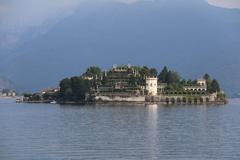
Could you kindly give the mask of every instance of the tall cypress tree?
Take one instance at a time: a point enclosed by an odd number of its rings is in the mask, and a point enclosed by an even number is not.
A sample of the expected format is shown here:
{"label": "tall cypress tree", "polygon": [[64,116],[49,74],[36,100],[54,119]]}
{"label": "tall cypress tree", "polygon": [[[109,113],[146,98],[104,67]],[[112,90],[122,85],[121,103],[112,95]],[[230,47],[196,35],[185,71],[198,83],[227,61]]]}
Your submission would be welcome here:
{"label": "tall cypress tree", "polygon": [[158,76],[158,78],[161,82],[166,83],[167,83],[168,72],[169,72],[167,67],[165,65],[163,69]]}
{"label": "tall cypress tree", "polygon": [[213,79],[211,85],[211,92],[214,92],[212,93],[216,92],[220,92],[220,86],[217,80],[215,79]]}

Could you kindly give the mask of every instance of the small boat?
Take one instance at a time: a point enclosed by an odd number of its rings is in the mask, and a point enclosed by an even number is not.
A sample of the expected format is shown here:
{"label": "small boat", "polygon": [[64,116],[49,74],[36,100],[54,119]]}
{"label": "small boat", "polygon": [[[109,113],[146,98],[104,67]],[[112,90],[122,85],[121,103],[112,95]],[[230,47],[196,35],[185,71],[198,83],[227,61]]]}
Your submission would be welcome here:
{"label": "small boat", "polygon": [[50,104],[56,104],[58,102],[54,101],[51,101]]}
{"label": "small boat", "polygon": [[22,103],[23,101],[23,99],[21,98],[17,98],[16,101],[16,103]]}

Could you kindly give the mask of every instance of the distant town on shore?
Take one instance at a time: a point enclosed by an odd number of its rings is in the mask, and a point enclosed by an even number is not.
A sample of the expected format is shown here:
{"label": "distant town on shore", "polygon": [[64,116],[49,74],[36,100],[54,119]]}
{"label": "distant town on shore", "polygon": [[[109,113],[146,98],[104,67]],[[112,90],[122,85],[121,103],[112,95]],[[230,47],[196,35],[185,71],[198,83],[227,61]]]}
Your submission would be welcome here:
{"label": "distant town on shore", "polygon": [[17,94],[15,90],[12,89],[0,88],[0,98],[3,97],[3,98],[6,97],[16,97]]}
{"label": "distant town on shore", "polygon": [[38,93],[30,94],[24,94],[23,101],[31,103],[91,103],[123,102],[144,103],[180,104],[223,104],[227,103],[227,97],[216,79],[212,79],[210,75],[206,74],[199,79],[192,80],[182,78],[176,71],[170,70],[165,66],[160,72],[154,68],[126,65],[117,66],[116,64],[110,70],[103,70],[96,66],[91,66],[80,76],[76,76],[68,78],[65,78],[59,82],[59,87],[55,88],[50,88],[44,89]]}

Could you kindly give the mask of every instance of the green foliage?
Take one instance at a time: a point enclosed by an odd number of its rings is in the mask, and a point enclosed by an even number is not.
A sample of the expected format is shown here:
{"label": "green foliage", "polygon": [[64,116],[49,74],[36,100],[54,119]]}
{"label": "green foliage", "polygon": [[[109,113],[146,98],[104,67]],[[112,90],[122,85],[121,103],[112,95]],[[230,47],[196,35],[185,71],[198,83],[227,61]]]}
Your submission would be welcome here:
{"label": "green foliage", "polygon": [[168,85],[167,84],[166,90],[175,91],[183,91],[183,85],[180,83],[173,83]]}
{"label": "green foliage", "polygon": [[61,98],[64,100],[69,100],[67,101],[71,100],[69,101],[73,100],[72,95],[73,97],[73,93],[72,88],[67,88],[64,93],[63,97]]}
{"label": "green foliage", "polygon": [[206,73],[203,77],[204,80],[205,78],[207,86],[207,90],[208,92],[212,92],[212,81],[210,75]]}
{"label": "green foliage", "polygon": [[214,93],[215,92],[220,92],[220,86],[217,80],[215,79],[213,79],[211,83],[211,88],[210,92]]}
{"label": "green foliage", "polygon": [[33,94],[31,98],[32,98],[32,100],[36,101],[40,101],[41,100],[41,96],[37,94]]}
{"label": "green foliage", "polygon": [[59,96],[61,100],[70,101],[83,101],[85,98],[86,92],[87,94],[90,90],[90,89],[92,86],[91,82],[80,77],[71,77],[70,79],[68,78],[63,79],[60,83],[60,92]]}
{"label": "green foliage", "polygon": [[177,72],[173,71],[169,71],[166,78],[166,82],[164,82],[168,84],[179,83],[180,81],[180,77]]}
{"label": "green foliage", "polygon": [[206,73],[203,77],[206,81],[211,80],[211,79],[210,75]]}
{"label": "green foliage", "polygon": [[59,96],[64,98],[67,96],[65,94],[68,89],[71,89],[72,85],[71,87],[71,80],[68,78],[66,78],[60,81],[60,86],[59,84],[60,88],[60,91]]}
{"label": "green foliage", "polygon": [[218,92],[220,93],[217,94],[217,98],[222,99],[226,99],[227,97],[225,93]]}
{"label": "green foliage", "polygon": [[139,79],[140,81],[139,77],[134,77],[136,76],[131,75],[129,79],[128,85],[129,84],[131,86],[137,86],[139,83]]}
{"label": "green foliage", "polygon": [[33,94],[29,93],[24,93],[23,96],[27,98],[31,97]]}
{"label": "green foliage", "polygon": [[88,68],[87,69],[87,70],[85,74],[89,76],[95,76],[100,77],[101,76],[101,72],[102,72],[100,68],[96,66],[92,66]]}
{"label": "green foliage", "polygon": [[166,83],[167,79],[168,73],[169,72],[167,67],[165,65],[163,69],[158,76],[158,78],[161,82]]}
{"label": "green foliage", "polygon": [[142,77],[149,76],[149,68],[147,66],[143,66],[140,71],[140,74]]}
{"label": "green foliage", "polygon": [[72,97],[74,101],[83,101],[85,98],[86,92],[87,94],[90,90],[91,84],[89,80],[82,79],[81,77],[73,77],[71,78],[72,88]]}
{"label": "green foliage", "polygon": [[149,71],[150,76],[152,76],[157,77],[158,73],[158,72],[155,68],[151,68]]}
{"label": "green foliage", "polygon": [[24,96],[24,98],[26,98],[30,101],[40,101],[42,97],[38,94],[36,93],[33,94],[29,93],[25,93]]}
{"label": "green foliage", "polygon": [[108,79],[104,74],[103,77],[101,81],[102,86],[103,85],[107,85],[106,84],[108,80]]}
{"label": "green foliage", "polygon": [[154,68],[148,68],[147,66],[143,66],[140,70],[140,74],[142,78],[143,76],[143,78],[147,76],[156,77],[158,73],[158,71]]}
{"label": "green foliage", "polygon": [[202,77],[206,80],[207,86],[207,91],[210,93],[214,93],[222,91],[221,90],[219,83],[216,79],[214,79],[212,80],[209,74],[206,74]]}
{"label": "green foliage", "polygon": [[165,66],[158,76],[159,80],[163,83],[172,84],[176,83],[180,83],[181,79],[181,78],[178,73],[174,71],[168,70],[169,69]]}
{"label": "green foliage", "polygon": [[58,97],[58,93],[46,93],[42,95],[43,100],[56,100]]}

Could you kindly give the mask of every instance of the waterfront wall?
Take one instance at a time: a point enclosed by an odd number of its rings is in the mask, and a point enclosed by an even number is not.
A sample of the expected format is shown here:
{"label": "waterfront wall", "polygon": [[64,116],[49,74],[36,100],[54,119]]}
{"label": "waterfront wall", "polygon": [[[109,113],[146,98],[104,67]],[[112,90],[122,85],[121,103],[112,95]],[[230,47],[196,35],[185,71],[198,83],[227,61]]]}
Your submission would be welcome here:
{"label": "waterfront wall", "polygon": [[98,101],[109,102],[145,102],[145,96],[132,97],[128,97],[112,96],[113,97],[105,96],[96,96],[94,99],[94,101]]}
{"label": "waterfront wall", "polygon": [[227,99],[221,99],[217,97],[217,94],[210,94],[206,95],[197,96],[181,95],[165,95],[151,96],[147,96],[146,98],[146,102],[154,102],[166,104],[225,104],[227,103]]}
{"label": "waterfront wall", "polygon": [[205,104],[223,104],[227,103],[227,100],[225,99],[218,99],[216,94],[210,94],[208,95],[195,96],[183,95],[167,95],[149,96],[131,96],[127,97],[115,96],[95,96],[93,100],[97,102],[143,102],[152,103],[171,104],[200,104],[198,105]]}

